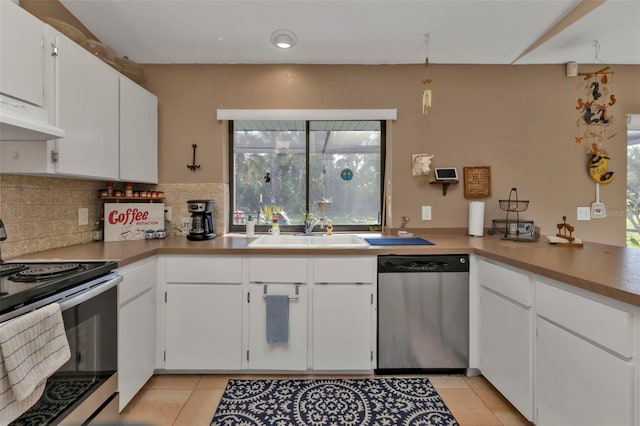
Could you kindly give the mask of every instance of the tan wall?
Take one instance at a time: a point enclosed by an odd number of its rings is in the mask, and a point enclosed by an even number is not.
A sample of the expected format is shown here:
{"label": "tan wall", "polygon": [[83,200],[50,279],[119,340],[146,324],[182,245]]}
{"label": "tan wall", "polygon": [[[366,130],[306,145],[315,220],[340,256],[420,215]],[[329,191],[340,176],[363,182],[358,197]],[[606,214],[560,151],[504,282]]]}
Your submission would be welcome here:
{"label": "tan wall", "polygon": [[[147,65],[145,86],[159,97],[159,167],[161,183],[227,183],[227,123],[216,121],[216,108],[398,108],[398,119],[388,125],[388,151],[391,167],[391,227],[399,227],[402,215],[410,217],[409,228],[467,227],[468,201],[463,195],[463,185],[452,186],[444,198],[440,188],[412,177],[410,167],[411,153],[435,153],[433,166],[456,166],[461,174],[463,166],[491,165],[493,196],[486,199],[485,225],[490,226],[492,218],[504,218],[497,201],[508,196],[510,188],[517,187],[520,198],[530,200],[529,210],[522,216],[536,221],[543,233],[555,234],[555,226],[565,214],[576,227],[575,235],[587,240],[624,245],[625,225],[626,126],[625,113],[640,113],[640,66],[613,66],[615,91],[618,101],[613,110],[617,137],[605,146],[612,157],[608,167],[616,173],[616,180],[601,188],[601,199],[613,215],[605,219],[576,222],[576,206],[590,206],[595,199],[595,185],[586,174],[587,146],[574,144],[578,114],[575,109],[578,79],[565,77],[565,65],[515,66],[472,65],[430,65],[429,74],[433,81],[433,109],[426,117],[420,113],[424,65],[371,66],[286,65]],[[198,144],[197,160],[202,167],[194,173],[185,166],[191,162],[193,142]],[[433,221],[425,222],[420,220],[420,205],[432,205]]]}

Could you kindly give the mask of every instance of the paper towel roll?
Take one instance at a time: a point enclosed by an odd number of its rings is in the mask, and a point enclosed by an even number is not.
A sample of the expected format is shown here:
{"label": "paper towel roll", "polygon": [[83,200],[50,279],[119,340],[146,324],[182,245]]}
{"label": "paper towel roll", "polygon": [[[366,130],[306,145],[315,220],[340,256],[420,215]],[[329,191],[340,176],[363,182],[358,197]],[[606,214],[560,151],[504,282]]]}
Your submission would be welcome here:
{"label": "paper towel roll", "polygon": [[484,202],[474,202],[469,203],[469,236],[483,236],[484,226]]}

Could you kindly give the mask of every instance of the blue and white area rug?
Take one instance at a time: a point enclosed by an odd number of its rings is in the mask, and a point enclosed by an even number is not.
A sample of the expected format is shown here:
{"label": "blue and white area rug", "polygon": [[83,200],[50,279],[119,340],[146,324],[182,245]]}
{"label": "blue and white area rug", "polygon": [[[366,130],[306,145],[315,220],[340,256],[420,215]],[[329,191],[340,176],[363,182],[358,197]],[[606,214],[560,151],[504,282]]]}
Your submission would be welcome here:
{"label": "blue and white area rug", "polygon": [[297,380],[229,380],[216,412],[211,422],[212,426],[222,425],[226,426],[235,425],[251,426],[255,425],[294,426],[357,426],[436,425],[440,426],[459,425],[427,378],[377,378],[375,379],[319,379]]}

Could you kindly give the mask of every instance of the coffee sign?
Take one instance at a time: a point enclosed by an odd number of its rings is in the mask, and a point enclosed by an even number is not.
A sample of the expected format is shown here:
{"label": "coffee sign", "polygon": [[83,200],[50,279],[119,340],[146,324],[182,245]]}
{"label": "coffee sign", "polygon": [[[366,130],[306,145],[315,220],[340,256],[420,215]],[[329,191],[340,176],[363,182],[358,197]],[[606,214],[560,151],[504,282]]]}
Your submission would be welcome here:
{"label": "coffee sign", "polygon": [[150,230],[156,231],[164,229],[164,203],[105,203],[104,206],[104,242],[117,241],[140,240],[145,239],[145,231]]}

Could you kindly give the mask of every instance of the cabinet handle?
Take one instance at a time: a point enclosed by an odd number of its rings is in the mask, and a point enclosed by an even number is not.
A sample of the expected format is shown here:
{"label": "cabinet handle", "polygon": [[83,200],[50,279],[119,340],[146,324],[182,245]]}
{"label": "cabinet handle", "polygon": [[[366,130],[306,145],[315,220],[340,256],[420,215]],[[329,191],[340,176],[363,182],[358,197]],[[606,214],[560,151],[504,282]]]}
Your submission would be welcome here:
{"label": "cabinet handle", "polygon": [[55,56],[54,57],[58,56],[58,46],[54,43],[51,44],[52,49],[51,56]]}

